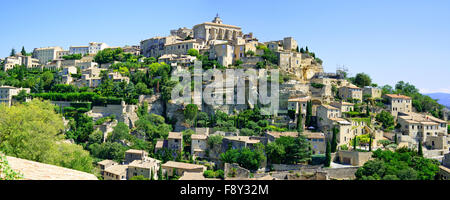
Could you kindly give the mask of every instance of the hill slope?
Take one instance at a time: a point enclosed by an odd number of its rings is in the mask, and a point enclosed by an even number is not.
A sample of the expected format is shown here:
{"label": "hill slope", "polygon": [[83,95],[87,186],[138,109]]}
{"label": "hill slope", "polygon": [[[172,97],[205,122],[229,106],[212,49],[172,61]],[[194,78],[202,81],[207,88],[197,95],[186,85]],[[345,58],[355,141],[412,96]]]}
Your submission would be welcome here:
{"label": "hill slope", "polygon": [[450,108],[450,94],[448,93],[432,93],[428,94],[423,94],[429,96],[434,99],[438,99],[438,103],[443,105],[447,107],[448,108]]}

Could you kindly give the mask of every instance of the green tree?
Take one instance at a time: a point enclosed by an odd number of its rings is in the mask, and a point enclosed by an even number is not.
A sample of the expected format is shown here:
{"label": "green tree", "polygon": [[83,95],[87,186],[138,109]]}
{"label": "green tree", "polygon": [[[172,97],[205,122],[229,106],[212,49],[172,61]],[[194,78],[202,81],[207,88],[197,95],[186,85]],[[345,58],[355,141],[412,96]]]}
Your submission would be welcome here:
{"label": "green tree", "polygon": [[0,180],[15,180],[22,179],[23,177],[23,175],[18,172],[17,172],[12,169],[11,168],[7,160],[5,155],[3,155],[0,151]]}
{"label": "green tree", "polygon": [[420,138],[418,145],[418,156],[419,156],[423,157],[422,142]]}
{"label": "green tree", "polygon": [[392,113],[383,110],[378,114],[377,114],[375,119],[379,122],[381,122],[383,127],[383,128],[387,129],[388,128],[394,126],[394,117],[390,114]]}
{"label": "green tree", "polygon": [[15,56],[16,55],[16,51],[13,47],[10,54],[10,56]]}
{"label": "green tree", "polygon": [[297,119],[297,132],[299,133],[303,133],[304,129],[303,131],[303,120],[301,112],[299,112]]}
{"label": "green tree", "polygon": [[189,54],[187,55],[198,57],[200,55],[198,50],[196,49],[189,49],[187,53]]}
{"label": "green tree", "polygon": [[331,145],[329,141],[327,141],[326,146],[326,159],[324,165],[326,167],[330,167],[331,161]]}
{"label": "green tree", "polygon": [[27,53],[23,45],[21,52],[22,55],[25,56],[27,55]]}
{"label": "green tree", "polygon": [[92,159],[88,152],[84,151],[81,146],[63,143],[64,135],[62,134],[64,127],[62,116],[55,113],[55,108],[49,101],[42,101],[34,99],[26,104],[19,104],[9,107],[5,105],[0,105],[0,134],[0,150],[7,155],[29,160],[66,167],[91,173],[93,168]]}
{"label": "green tree", "polygon": [[331,152],[334,153],[336,152],[337,148],[337,134],[339,133],[339,129],[337,127],[333,127],[333,133],[331,145]]}
{"label": "green tree", "polygon": [[193,124],[195,123],[198,111],[198,106],[195,104],[188,104],[185,109],[184,111],[184,115],[187,123],[191,125],[195,125]]}
{"label": "green tree", "polygon": [[131,180],[149,180],[149,179],[144,177],[143,175],[138,175],[140,176],[135,176],[130,179]]}
{"label": "green tree", "polygon": [[363,88],[361,87],[370,86],[372,81],[369,75],[368,75],[364,73],[358,73],[355,78],[355,82],[354,82],[356,86]]}
{"label": "green tree", "polygon": [[307,102],[307,106],[306,119],[305,123],[307,127],[313,126],[312,125],[312,102],[311,100]]}
{"label": "green tree", "polygon": [[111,135],[108,136],[108,141],[111,142],[120,142],[129,138],[130,134],[129,135],[130,131],[129,128],[125,123],[121,122],[119,122],[114,128],[111,134]]}

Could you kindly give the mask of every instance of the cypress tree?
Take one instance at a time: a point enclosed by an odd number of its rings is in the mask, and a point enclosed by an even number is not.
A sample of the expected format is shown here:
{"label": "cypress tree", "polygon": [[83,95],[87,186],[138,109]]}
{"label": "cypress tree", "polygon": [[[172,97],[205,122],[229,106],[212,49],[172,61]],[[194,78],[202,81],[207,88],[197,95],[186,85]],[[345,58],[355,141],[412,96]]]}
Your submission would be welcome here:
{"label": "cypress tree", "polygon": [[366,116],[369,117],[370,116],[369,103],[367,103],[366,112]]}
{"label": "cypress tree", "polygon": [[158,180],[163,180],[163,175],[161,165],[160,163],[158,173]]}
{"label": "cypress tree", "polygon": [[307,110],[305,122],[306,126],[309,127],[312,125],[312,102],[311,100],[307,102]]}
{"label": "cypress tree", "polygon": [[329,167],[331,162],[331,146],[329,141],[327,141],[326,146],[326,159],[324,165],[325,167]]}
{"label": "cypress tree", "polygon": [[420,139],[418,146],[418,155],[421,157],[423,157],[422,145],[422,141]]}
{"label": "cypress tree", "polygon": [[297,120],[297,129],[298,133],[302,133],[303,131],[303,121],[301,111],[298,115]]}
{"label": "cypress tree", "polygon": [[154,180],[154,174],[153,169],[150,169],[150,180]]}
{"label": "cypress tree", "polygon": [[165,176],[165,180],[169,180],[168,172],[166,170]]}
{"label": "cypress tree", "polygon": [[337,134],[339,131],[337,127],[334,127],[333,129],[333,133],[331,145],[331,151],[332,153],[336,152],[337,148]]}
{"label": "cypress tree", "polygon": [[397,144],[398,144],[398,142],[397,133],[395,133],[394,143]]}
{"label": "cypress tree", "polygon": [[356,148],[357,144],[356,146],[357,142],[356,139],[357,141],[357,137],[355,136],[353,140],[353,148],[355,152],[356,150]]}
{"label": "cypress tree", "polygon": [[300,53],[305,53],[305,51],[303,47],[301,48],[300,49]]}
{"label": "cypress tree", "polygon": [[21,52],[22,55],[25,56],[26,56],[26,52],[24,47],[23,45]]}
{"label": "cypress tree", "polygon": [[372,151],[372,137],[369,133],[369,151]]}
{"label": "cypress tree", "polygon": [[14,48],[12,48],[10,55],[11,56],[15,56],[16,52]]}

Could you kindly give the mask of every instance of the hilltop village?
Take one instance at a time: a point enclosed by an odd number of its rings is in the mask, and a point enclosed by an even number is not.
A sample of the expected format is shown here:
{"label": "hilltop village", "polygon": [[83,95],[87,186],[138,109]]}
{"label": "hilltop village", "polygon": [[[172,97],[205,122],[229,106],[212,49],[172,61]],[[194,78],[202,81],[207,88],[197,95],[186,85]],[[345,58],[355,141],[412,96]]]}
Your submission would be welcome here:
{"label": "hilltop village", "polygon": [[[292,37],[286,37],[276,41],[260,42],[253,33],[243,33],[241,27],[225,24],[218,15],[212,21],[170,31],[169,35],[142,40],[137,46],[111,47],[104,43],[92,42],[85,46],[71,46],[68,51],[60,47],[35,48],[32,53],[12,51],[10,56],[1,60],[0,85],[0,131],[0,150],[8,156],[0,158],[10,160],[11,169],[26,179],[39,179],[31,167],[46,168],[50,165],[55,169],[39,172],[63,179],[144,180],[335,180],[349,179],[408,180],[450,179],[450,144],[448,115],[436,101],[421,95],[413,85],[400,81],[395,87],[378,85],[372,82],[369,75],[361,73],[349,78],[346,69],[338,69],[334,72],[325,72],[320,57]],[[261,115],[259,103],[241,105],[227,104],[218,106],[177,103],[171,100],[171,92],[177,82],[170,79],[172,71],[177,68],[192,69],[196,61],[201,61],[204,69],[280,69],[279,85],[280,109],[275,115]],[[41,138],[47,141],[22,149],[18,149]],[[381,173],[375,172],[372,168],[392,169]],[[19,141],[12,139],[23,136],[31,139]],[[216,90],[216,95],[227,95],[222,90]],[[26,125],[14,125],[24,120]],[[256,89],[246,86],[246,91]],[[388,161],[398,159],[398,164]],[[70,168],[78,171],[69,173]],[[39,145],[47,145],[37,150]]]}

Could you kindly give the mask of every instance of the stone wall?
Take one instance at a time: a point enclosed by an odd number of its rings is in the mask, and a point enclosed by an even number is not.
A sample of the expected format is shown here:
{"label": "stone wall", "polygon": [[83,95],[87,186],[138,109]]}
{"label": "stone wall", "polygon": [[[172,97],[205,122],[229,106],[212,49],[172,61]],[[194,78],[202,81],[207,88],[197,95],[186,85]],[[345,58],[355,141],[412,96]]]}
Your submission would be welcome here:
{"label": "stone wall", "polygon": [[333,160],[343,164],[350,164],[354,166],[361,166],[370,159],[371,159],[372,155],[372,152],[364,152],[352,151],[348,151],[340,150],[334,155],[336,156],[332,156]]}
{"label": "stone wall", "polygon": [[301,170],[306,171],[319,170],[321,167],[321,165],[314,166],[310,165],[294,165],[276,164],[272,164],[272,166],[271,168],[275,171],[286,171]]}
{"label": "stone wall", "polygon": [[347,179],[351,180],[355,179],[355,174],[359,167],[349,167],[345,168],[324,168],[323,171],[327,173],[330,179]]}
{"label": "stone wall", "polygon": [[[234,163],[233,164],[225,163],[224,168],[224,173],[225,177],[234,178],[249,178],[250,176],[250,171],[246,169],[239,166],[238,164]],[[235,176],[230,176],[232,174]]]}

